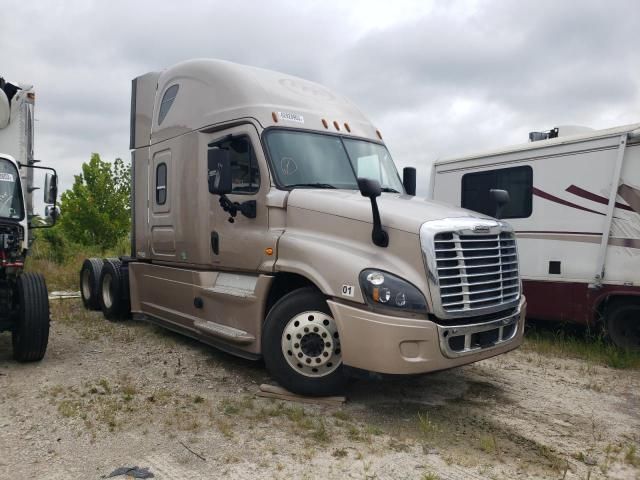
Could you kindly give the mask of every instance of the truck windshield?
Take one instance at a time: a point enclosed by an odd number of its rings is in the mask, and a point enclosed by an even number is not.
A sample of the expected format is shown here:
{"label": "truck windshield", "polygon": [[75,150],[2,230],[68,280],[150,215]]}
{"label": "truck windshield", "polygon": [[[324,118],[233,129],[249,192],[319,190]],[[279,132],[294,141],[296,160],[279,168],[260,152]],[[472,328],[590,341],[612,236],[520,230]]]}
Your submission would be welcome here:
{"label": "truck windshield", "polygon": [[357,189],[357,177],[374,179],[380,182],[383,191],[403,193],[403,186],[391,157],[385,146],[368,141],[316,133],[286,130],[272,130],[266,134],[266,141],[274,172],[279,184],[283,187]]}
{"label": "truck windshield", "polygon": [[0,218],[7,218],[21,220],[24,215],[22,194],[20,184],[18,171],[12,163],[5,159],[0,158]]}

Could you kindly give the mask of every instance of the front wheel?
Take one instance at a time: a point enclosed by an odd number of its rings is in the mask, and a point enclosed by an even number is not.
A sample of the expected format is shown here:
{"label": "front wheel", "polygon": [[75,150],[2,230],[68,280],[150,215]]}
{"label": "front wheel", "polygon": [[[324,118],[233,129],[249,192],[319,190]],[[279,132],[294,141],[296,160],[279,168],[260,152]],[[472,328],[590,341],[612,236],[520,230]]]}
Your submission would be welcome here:
{"label": "front wheel", "polygon": [[29,362],[40,361],[44,356],[48,345],[50,314],[47,288],[43,275],[29,272],[19,276],[17,280],[17,300],[19,307],[18,320],[12,333],[13,355],[16,360],[22,362]]}
{"label": "front wheel", "polygon": [[265,364],[273,377],[284,387],[290,391],[301,395],[323,396],[342,393],[346,385],[346,379],[343,369],[339,333],[335,322],[323,297],[316,289],[304,288],[289,293],[277,302],[266,317],[262,339],[262,347]]}

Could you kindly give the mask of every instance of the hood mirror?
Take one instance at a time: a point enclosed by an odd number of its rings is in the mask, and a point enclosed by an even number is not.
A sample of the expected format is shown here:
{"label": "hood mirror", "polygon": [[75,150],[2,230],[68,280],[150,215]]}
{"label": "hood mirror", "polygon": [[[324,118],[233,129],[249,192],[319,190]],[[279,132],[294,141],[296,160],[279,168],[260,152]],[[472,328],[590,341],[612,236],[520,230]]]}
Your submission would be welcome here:
{"label": "hood mirror", "polygon": [[364,178],[357,178],[359,190],[362,196],[370,198],[373,216],[373,221],[372,240],[374,244],[380,247],[387,247],[389,243],[389,238],[387,232],[382,228],[380,216],[376,198],[380,196],[382,191],[380,183],[376,180]]}
{"label": "hood mirror", "polygon": [[491,197],[494,201],[496,205],[495,219],[501,219],[504,207],[510,202],[510,196],[508,191],[501,189],[490,189],[489,192]]}
{"label": "hood mirror", "polygon": [[404,167],[403,172],[403,184],[405,191],[407,195],[416,196],[416,179],[417,173],[416,168],[412,167]]}

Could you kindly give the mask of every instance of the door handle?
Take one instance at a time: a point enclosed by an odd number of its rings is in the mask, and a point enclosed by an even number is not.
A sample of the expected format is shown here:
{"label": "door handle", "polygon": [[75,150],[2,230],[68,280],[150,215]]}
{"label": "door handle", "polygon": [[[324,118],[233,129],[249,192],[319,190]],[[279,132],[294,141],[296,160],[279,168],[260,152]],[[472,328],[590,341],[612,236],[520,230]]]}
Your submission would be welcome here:
{"label": "door handle", "polygon": [[211,231],[211,240],[210,238],[211,246],[212,250],[215,255],[219,255],[219,235],[217,232],[213,231],[212,233]]}

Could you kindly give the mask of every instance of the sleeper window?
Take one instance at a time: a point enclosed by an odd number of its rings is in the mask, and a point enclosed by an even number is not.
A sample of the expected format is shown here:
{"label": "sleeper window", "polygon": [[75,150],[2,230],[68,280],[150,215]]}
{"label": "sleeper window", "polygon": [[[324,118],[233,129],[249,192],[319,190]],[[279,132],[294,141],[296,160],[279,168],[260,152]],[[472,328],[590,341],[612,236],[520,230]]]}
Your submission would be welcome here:
{"label": "sleeper window", "polygon": [[502,217],[506,219],[521,218],[528,218],[532,212],[532,180],[533,174],[531,166],[519,166],[521,167],[506,168],[465,174],[462,178],[462,194],[461,203],[462,207],[492,216],[496,214],[496,204],[488,192],[492,189],[502,189],[508,191],[510,196],[510,202],[504,207]]}
{"label": "sleeper window", "polygon": [[167,89],[162,99],[159,110],[158,119],[158,126],[162,123],[169,111],[176,97],[178,92],[179,86],[177,85],[173,85]]}
{"label": "sleeper window", "polygon": [[249,138],[245,136],[240,137],[236,137],[213,144],[219,148],[230,151],[230,161],[232,176],[232,193],[254,193],[259,190],[260,180],[260,174],[256,158]]}
{"label": "sleeper window", "polygon": [[167,167],[166,163],[162,163],[157,166],[156,173],[156,205],[165,205],[167,198]]}

